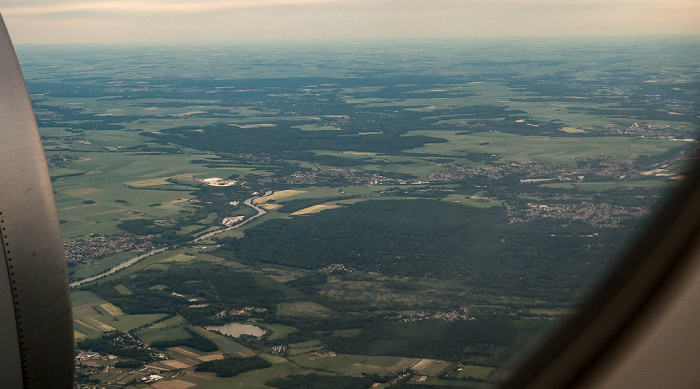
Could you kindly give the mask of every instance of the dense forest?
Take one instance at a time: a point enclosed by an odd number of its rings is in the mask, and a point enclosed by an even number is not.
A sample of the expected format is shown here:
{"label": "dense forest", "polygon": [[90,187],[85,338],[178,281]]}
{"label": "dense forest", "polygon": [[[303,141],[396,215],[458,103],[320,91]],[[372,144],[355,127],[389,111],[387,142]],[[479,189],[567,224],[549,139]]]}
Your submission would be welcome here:
{"label": "dense forest", "polygon": [[282,155],[285,151],[322,150],[349,150],[369,152],[393,152],[422,146],[426,143],[441,143],[447,141],[443,139],[424,136],[416,136],[404,137],[400,136],[404,131],[395,134],[387,133],[365,134],[360,135],[355,132],[343,131],[316,131],[310,132],[288,126],[279,126],[262,132],[257,129],[248,129],[238,128],[225,124],[202,127],[203,132],[193,131],[198,128],[184,127],[164,130],[157,134],[151,133],[145,135],[154,137],[164,144],[168,142],[201,150],[235,153],[267,153],[275,155]]}
{"label": "dense forest", "polygon": [[499,293],[505,289],[511,294],[560,302],[569,301],[576,291],[596,276],[619,247],[622,230],[608,230],[594,238],[587,237],[600,230],[575,224],[565,229],[551,221],[531,221],[527,223],[511,223],[501,207],[483,209],[432,200],[388,200],[384,201],[365,201],[346,208],[328,210],[318,214],[286,220],[273,220],[248,230],[244,239],[221,239],[223,247],[234,252],[237,260],[252,263],[264,262],[308,269],[314,269],[341,263],[350,268],[381,273],[388,276],[431,277],[442,279],[457,279],[478,290]]}
{"label": "dense forest", "polygon": [[486,316],[478,320],[464,321],[427,320],[408,322],[378,322],[365,326],[356,337],[323,337],[323,342],[331,349],[344,354],[400,356],[452,360],[468,360],[469,356],[482,356],[490,362],[503,363],[510,355],[506,350],[515,340],[517,331],[514,320],[503,316]]}
{"label": "dense forest", "polygon": [[360,377],[338,376],[320,375],[312,373],[307,375],[295,375],[283,378],[277,378],[264,383],[268,386],[280,389],[325,389],[329,388],[340,389],[368,389],[377,381],[375,377]]}
{"label": "dense forest", "polygon": [[203,362],[199,363],[194,371],[215,372],[218,377],[231,377],[250,370],[266,368],[271,366],[271,363],[261,357],[257,356],[247,358],[235,357],[228,355],[223,359]]}

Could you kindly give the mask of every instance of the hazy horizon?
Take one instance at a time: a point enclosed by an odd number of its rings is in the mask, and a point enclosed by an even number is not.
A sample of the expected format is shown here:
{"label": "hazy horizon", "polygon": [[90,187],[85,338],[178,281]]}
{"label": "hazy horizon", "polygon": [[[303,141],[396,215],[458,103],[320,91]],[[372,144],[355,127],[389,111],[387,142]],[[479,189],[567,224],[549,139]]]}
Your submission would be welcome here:
{"label": "hazy horizon", "polygon": [[303,41],[307,42],[336,41],[491,38],[517,37],[693,35],[700,34],[700,0],[639,1],[625,0],[573,0],[565,2],[546,0],[437,0],[433,1],[397,0],[214,0],[199,2],[185,0],[99,1],[87,2],[83,0],[33,1],[6,0],[0,9],[15,44],[92,43],[166,44],[171,43],[216,44]]}
{"label": "hazy horizon", "polygon": [[472,44],[482,46],[516,45],[521,43],[556,47],[558,45],[566,46],[573,43],[587,45],[606,43],[624,45],[646,45],[661,44],[667,41],[671,41],[689,44],[700,44],[700,33],[694,34],[660,34],[638,35],[606,35],[584,36],[516,36],[437,38],[380,38],[344,39],[340,38],[330,39],[313,39],[254,41],[222,41],[200,42],[193,41],[181,42],[153,42],[149,41],[139,42],[49,42],[29,43],[13,42],[16,48],[88,47],[97,48],[151,49],[160,48],[166,50],[180,48],[218,48],[235,47],[268,49],[292,47],[308,47],[333,49],[385,47],[390,45],[395,46],[416,47],[427,46],[437,44],[444,46]]}

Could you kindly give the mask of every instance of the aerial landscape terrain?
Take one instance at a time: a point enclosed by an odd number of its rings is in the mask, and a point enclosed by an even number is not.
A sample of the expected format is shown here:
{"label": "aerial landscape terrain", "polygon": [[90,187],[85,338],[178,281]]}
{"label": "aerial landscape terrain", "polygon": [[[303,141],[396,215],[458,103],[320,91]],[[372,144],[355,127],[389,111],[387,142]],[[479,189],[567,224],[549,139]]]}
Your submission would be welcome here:
{"label": "aerial landscape terrain", "polygon": [[666,192],[683,180],[685,166],[696,164],[700,93],[700,53],[697,38],[623,38],[402,41],[314,45],[163,46],[113,45],[19,45],[17,49],[44,146],[63,235],[72,296],[76,347],[76,387],[105,388],[480,388],[502,381],[510,369],[509,361],[542,332],[572,317],[582,297],[605,277],[605,272],[650,218]]}

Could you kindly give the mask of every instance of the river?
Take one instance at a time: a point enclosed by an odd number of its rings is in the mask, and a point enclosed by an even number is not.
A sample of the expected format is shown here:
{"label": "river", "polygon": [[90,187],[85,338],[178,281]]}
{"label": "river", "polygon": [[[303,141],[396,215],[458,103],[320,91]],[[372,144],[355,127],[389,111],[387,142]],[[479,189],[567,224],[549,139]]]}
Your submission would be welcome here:
{"label": "river", "polygon": [[[120,264],[104,272],[91,277],[75,281],[69,284],[70,289],[81,285],[115,273],[116,272],[134,264],[142,259],[167,251],[173,247],[166,247],[157,249],[145,254],[138,256]],[[257,214],[233,226],[214,231],[193,239],[189,243],[193,243],[230,230],[239,227],[265,214],[265,210],[257,206],[252,202],[257,196],[244,200],[244,204],[254,209],[257,213]]]}

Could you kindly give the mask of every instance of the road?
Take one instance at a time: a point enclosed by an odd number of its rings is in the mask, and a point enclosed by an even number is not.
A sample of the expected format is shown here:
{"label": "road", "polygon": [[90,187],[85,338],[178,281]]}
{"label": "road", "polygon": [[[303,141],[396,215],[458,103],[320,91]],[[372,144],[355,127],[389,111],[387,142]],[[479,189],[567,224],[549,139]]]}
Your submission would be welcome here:
{"label": "road", "polygon": [[[169,246],[171,247],[160,248],[138,256],[120,264],[102,273],[70,283],[68,287],[72,288],[77,287],[83,284],[88,283],[115,273],[134,264],[143,259],[175,248],[174,246]],[[243,203],[257,211],[257,214],[247,219],[243,220],[239,223],[229,227],[210,232],[195,238],[186,243],[194,243],[211,237],[233,229],[238,228],[267,213],[264,209],[257,206],[253,202],[257,197],[252,197],[245,200]]]}

